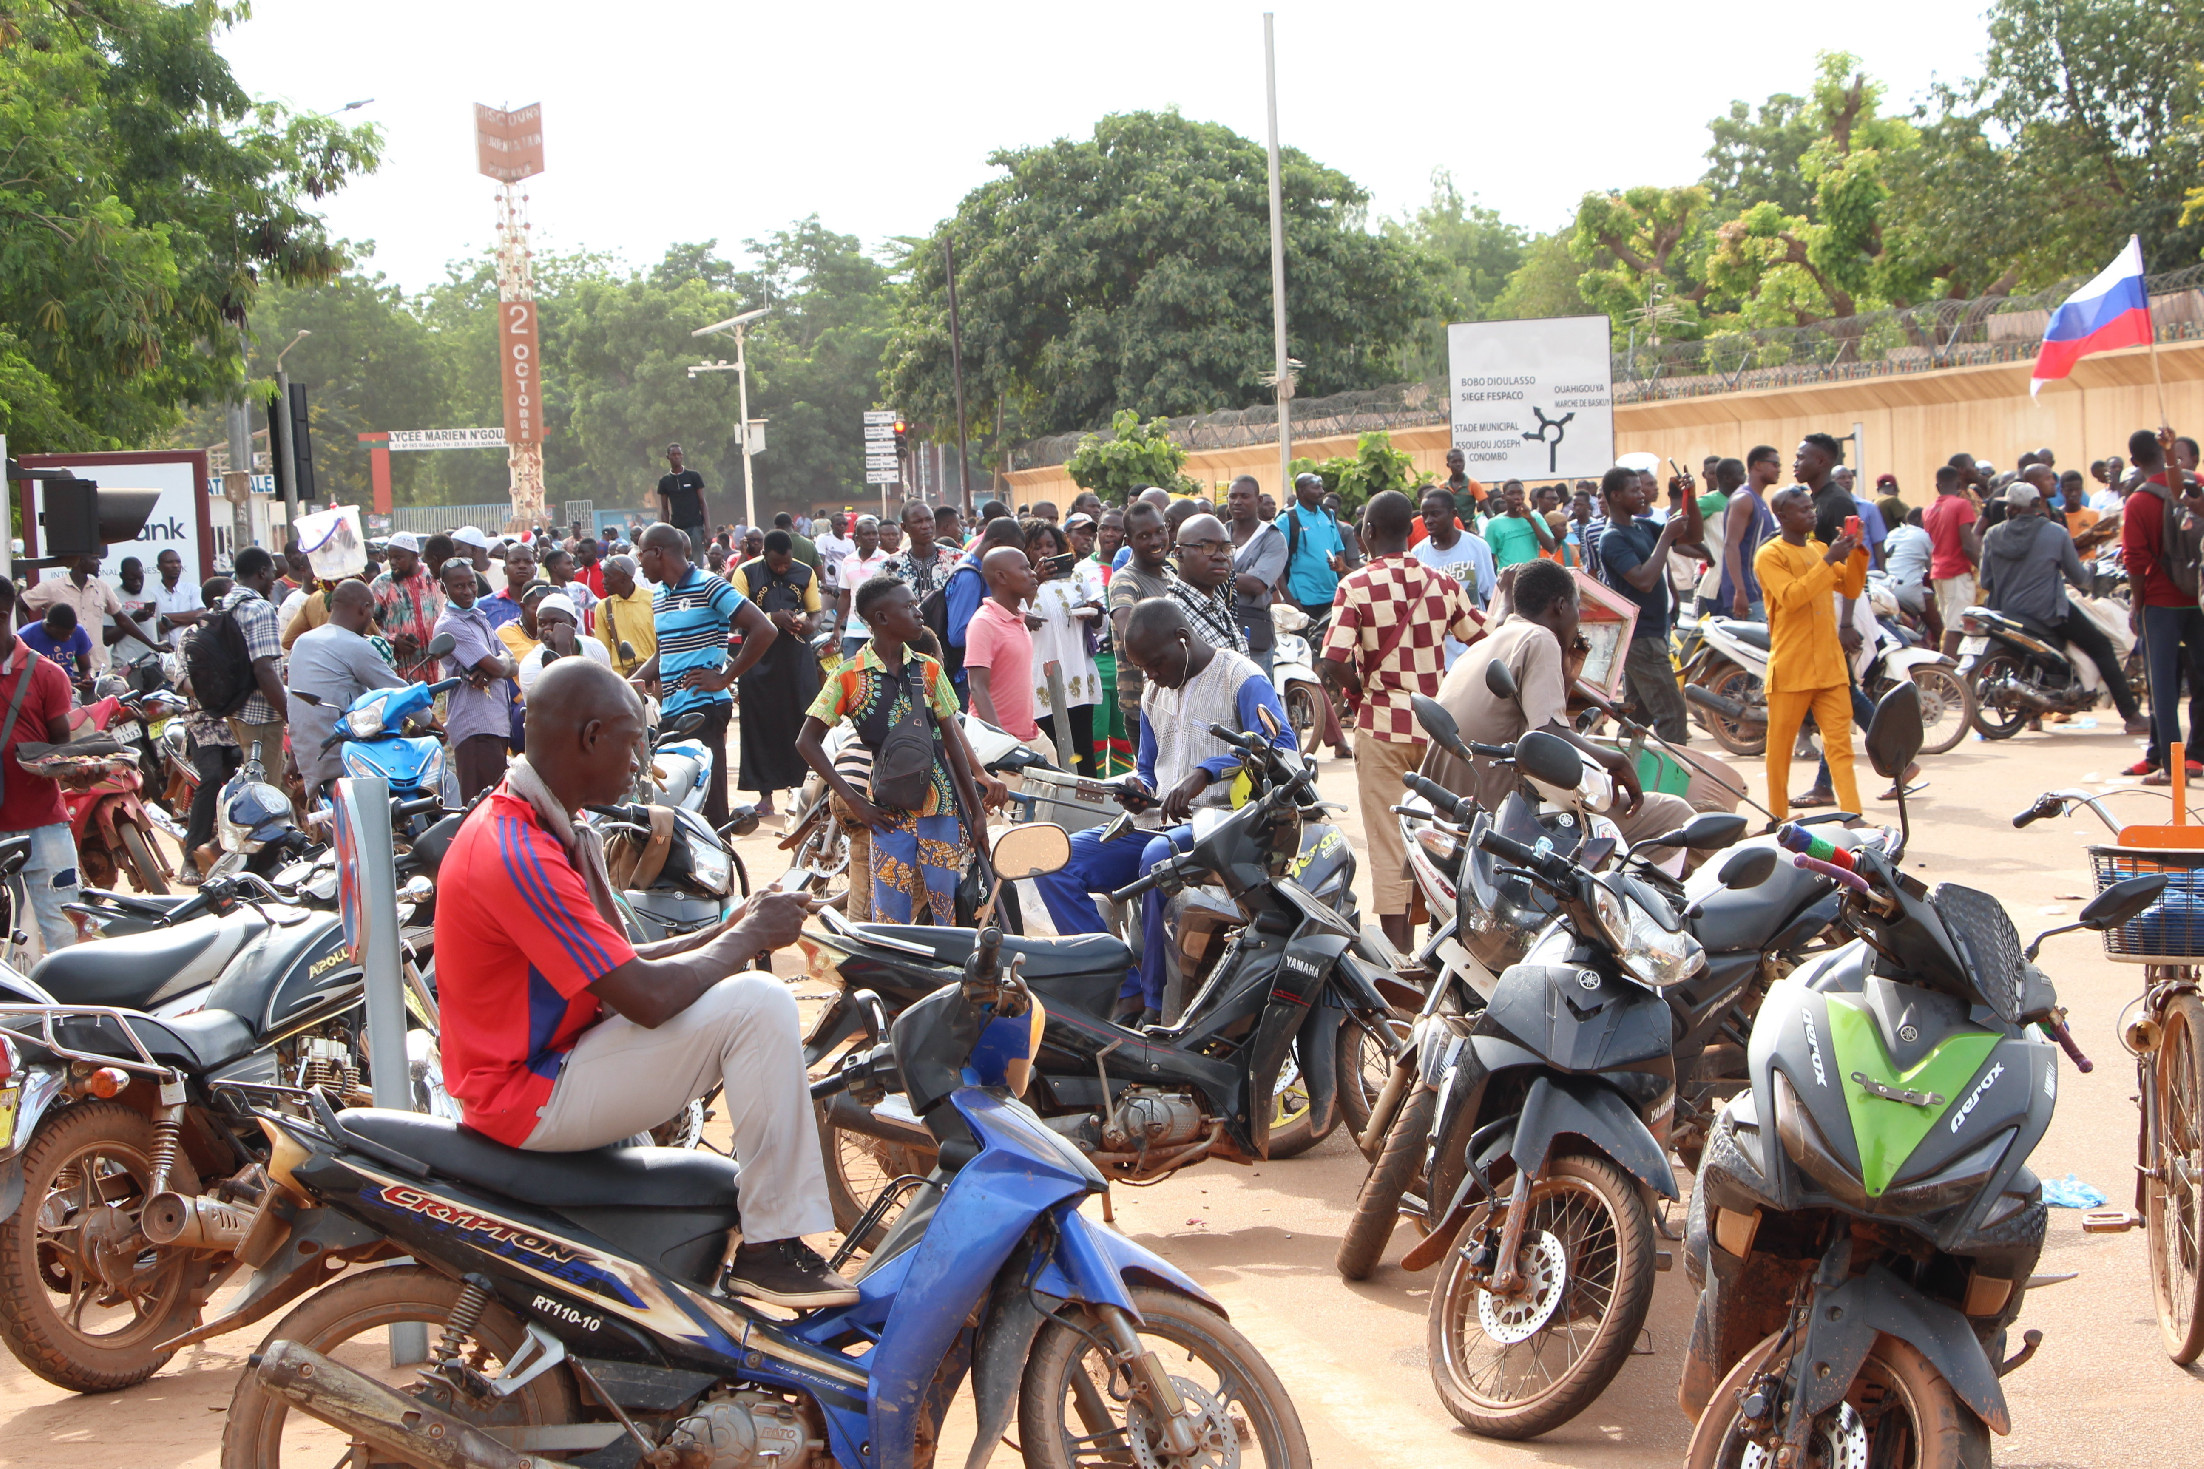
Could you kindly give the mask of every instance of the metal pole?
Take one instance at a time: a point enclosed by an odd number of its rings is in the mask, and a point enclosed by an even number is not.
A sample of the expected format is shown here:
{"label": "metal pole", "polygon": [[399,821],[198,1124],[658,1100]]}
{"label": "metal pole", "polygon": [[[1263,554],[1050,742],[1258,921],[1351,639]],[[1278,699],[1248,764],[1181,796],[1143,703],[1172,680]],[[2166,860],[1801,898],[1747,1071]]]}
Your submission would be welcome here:
{"label": "metal pole", "polygon": [[961,332],[956,290],[956,280],[953,242],[945,235],[943,243],[945,260],[957,426],[957,444],[959,452],[959,474],[961,513],[968,518],[972,510],[968,473],[966,447],[965,400],[961,361]]}
{"label": "metal pole", "polygon": [[[350,850],[349,874],[356,908],[369,1048],[375,1061],[371,1075],[372,1097],[377,1108],[415,1111],[407,1048],[402,947],[398,918],[388,782],[382,779],[345,777],[336,782],[334,807],[341,853]],[[390,1327],[390,1351],[393,1366],[427,1360],[425,1323],[405,1322]]]}
{"label": "metal pole", "polygon": [[752,463],[752,442],[751,427],[747,407],[747,390],[745,326],[739,323],[734,329],[737,347],[738,407],[741,417],[741,433],[746,524],[758,525],[754,495]]}
{"label": "metal pole", "polygon": [[277,472],[286,510],[285,545],[294,535],[299,513],[296,460],[294,451],[288,376],[279,362],[276,368],[278,410],[271,415],[271,435],[280,434],[281,444],[271,443],[272,468]]}
{"label": "metal pole", "polygon": [[1290,507],[1292,444],[1290,402],[1295,389],[1288,368],[1282,193],[1275,72],[1274,14],[1266,11],[1263,18],[1268,119],[1268,171],[1276,390],[1281,504]]}

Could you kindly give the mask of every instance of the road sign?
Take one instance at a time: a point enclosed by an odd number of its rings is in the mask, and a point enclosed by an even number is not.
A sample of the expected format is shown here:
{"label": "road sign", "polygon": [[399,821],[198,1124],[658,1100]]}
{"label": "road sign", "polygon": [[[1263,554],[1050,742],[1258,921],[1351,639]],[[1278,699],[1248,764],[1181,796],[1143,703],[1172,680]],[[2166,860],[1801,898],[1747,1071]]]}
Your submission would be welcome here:
{"label": "road sign", "polygon": [[869,442],[892,441],[894,436],[892,421],[887,423],[867,423],[863,429],[864,438]]}
{"label": "road sign", "polygon": [[393,452],[462,449],[507,448],[507,437],[505,427],[488,427],[411,431],[390,431],[386,447]]}
{"label": "road sign", "polygon": [[893,485],[899,483],[899,473],[893,469],[868,469],[864,481],[869,485]]}
{"label": "road sign", "polygon": [[862,421],[867,425],[883,424],[892,426],[899,416],[896,411],[892,410],[869,410],[864,413]]}

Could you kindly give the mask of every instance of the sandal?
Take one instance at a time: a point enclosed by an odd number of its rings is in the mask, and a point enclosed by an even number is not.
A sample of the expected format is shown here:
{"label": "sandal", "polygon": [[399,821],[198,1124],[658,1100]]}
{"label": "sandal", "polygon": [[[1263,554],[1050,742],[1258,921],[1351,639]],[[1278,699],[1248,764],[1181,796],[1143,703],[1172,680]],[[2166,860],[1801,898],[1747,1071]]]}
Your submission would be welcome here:
{"label": "sandal", "polygon": [[1793,809],[1807,809],[1832,808],[1837,804],[1833,791],[1814,790],[1791,798],[1789,804]]}

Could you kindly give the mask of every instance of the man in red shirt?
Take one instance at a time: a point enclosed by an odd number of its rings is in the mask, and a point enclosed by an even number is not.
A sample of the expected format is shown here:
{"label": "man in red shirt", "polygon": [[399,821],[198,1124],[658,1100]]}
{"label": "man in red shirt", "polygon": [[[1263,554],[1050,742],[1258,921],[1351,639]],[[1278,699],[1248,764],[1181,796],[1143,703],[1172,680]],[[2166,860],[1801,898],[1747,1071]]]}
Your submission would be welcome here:
{"label": "man in red shirt", "polygon": [[[2131,434],[2129,460],[2144,477],[2125,504],[2121,530],[2122,550],[2135,604],[2130,616],[2141,634],[2150,681],[2152,731],[2147,755],[2124,773],[2142,776],[2145,784],[2169,784],[2167,756],[2170,742],[2180,737],[2179,698],[2182,671],[2188,670],[2192,690],[2204,690],[2204,613],[2199,610],[2193,539],[2184,536],[2180,545],[2165,545],[2166,511],[2174,498],[2161,439],[2146,429]],[[2200,727],[2198,700],[2192,697],[2188,774],[2204,773],[2193,757],[2204,727]],[[2196,492],[2194,480],[2183,474],[2177,504],[2204,515],[2204,497]],[[2186,590],[2175,575],[2185,568]]]}
{"label": "man in red shirt", "polygon": [[527,707],[527,752],[467,818],[440,867],[437,924],[444,1073],[466,1126],[509,1146],[538,1151],[579,1151],[612,1145],[656,1125],[721,1083],[741,1169],[742,1235],[726,1284],[736,1294],[799,1310],[853,1303],[858,1293],[801,1240],[833,1227],[793,997],[770,973],[743,972],[758,955],[795,942],[809,905],[794,894],[762,893],[716,929],[636,949],[626,939],[595,833],[572,818],[587,805],[620,801],[633,782],[645,717],[638,697],[609,667],[578,658],[557,661],[536,683]]}
{"label": "man in red shirt", "polygon": [[76,846],[57,782],[22,769],[16,752],[23,743],[67,743],[72,686],[60,667],[15,636],[17,589],[11,580],[0,576],[0,833],[30,835],[32,848],[20,874],[47,953],[74,943],[77,930],[63,906],[80,898]]}
{"label": "man in red shirt", "polygon": [[1974,571],[1980,560],[1980,541],[1975,508],[1966,491],[1967,481],[1956,466],[1948,464],[1936,470],[1937,498],[1922,516],[1931,540],[1930,578],[1943,628],[1942,651],[1946,657],[1956,656],[1960,639],[1959,624],[1966,607],[1975,603]]}

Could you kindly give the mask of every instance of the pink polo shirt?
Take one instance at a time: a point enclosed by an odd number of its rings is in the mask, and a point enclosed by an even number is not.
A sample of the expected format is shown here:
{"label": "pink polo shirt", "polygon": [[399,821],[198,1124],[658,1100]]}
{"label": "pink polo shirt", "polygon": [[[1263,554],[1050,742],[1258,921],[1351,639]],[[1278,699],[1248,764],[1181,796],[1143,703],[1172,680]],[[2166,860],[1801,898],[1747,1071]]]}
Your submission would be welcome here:
{"label": "pink polo shirt", "polygon": [[993,596],[984,599],[967,630],[964,667],[989,669],[989,692],[1000,727],[1021,740],[1037,739],[1039,731],[1034,715],[1033,651],[1031,635],[1021,614],[1007,609]]}

